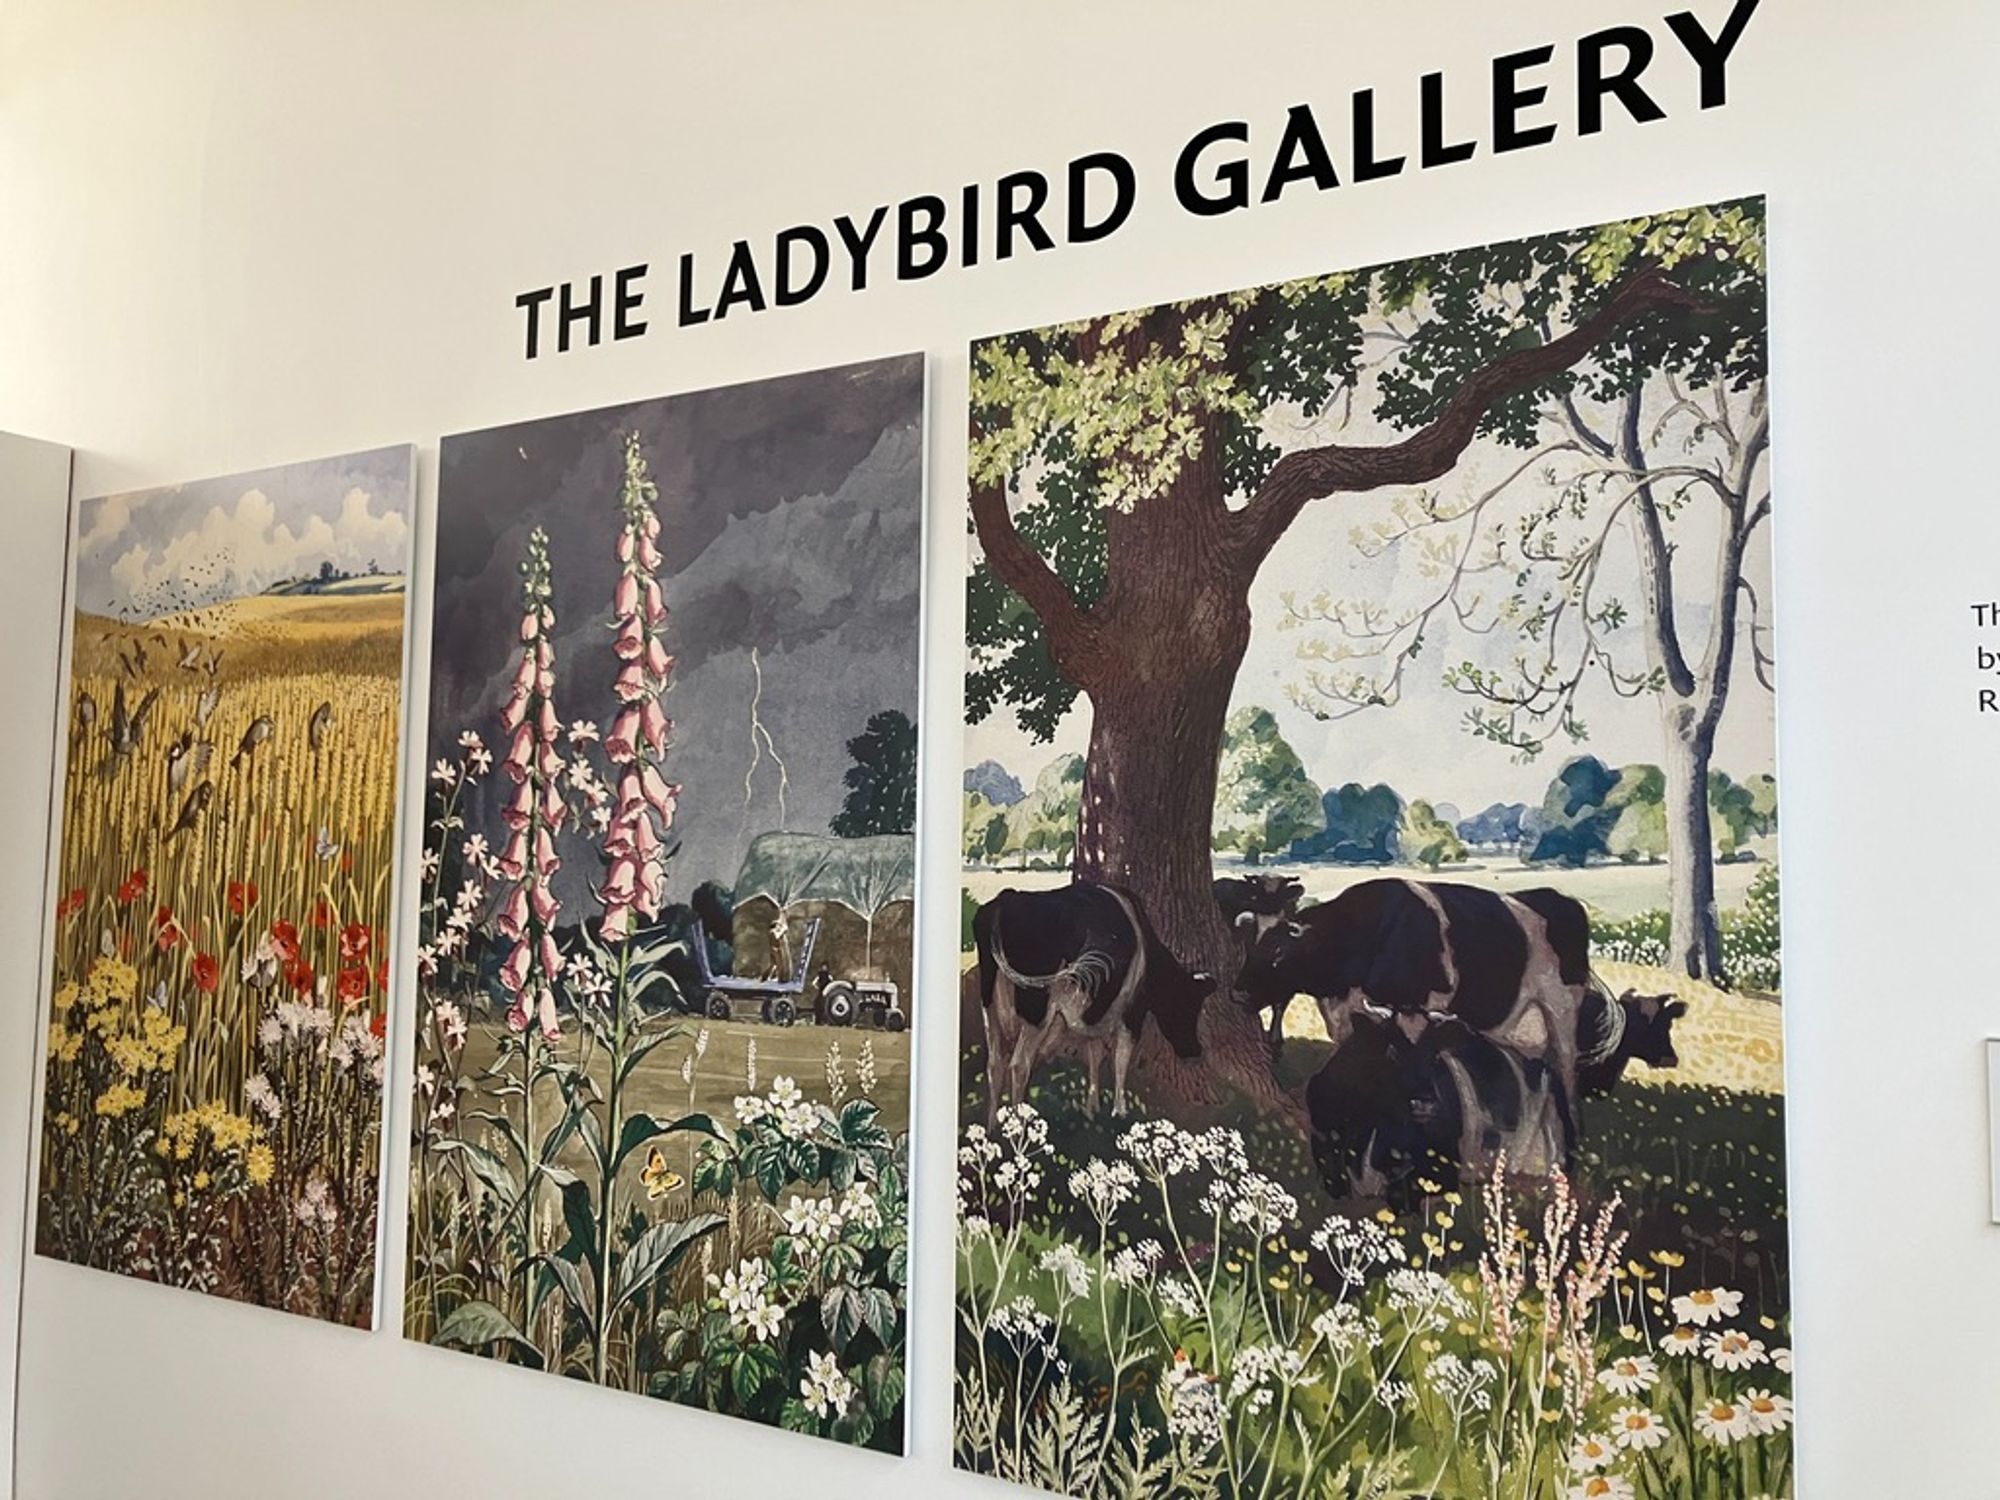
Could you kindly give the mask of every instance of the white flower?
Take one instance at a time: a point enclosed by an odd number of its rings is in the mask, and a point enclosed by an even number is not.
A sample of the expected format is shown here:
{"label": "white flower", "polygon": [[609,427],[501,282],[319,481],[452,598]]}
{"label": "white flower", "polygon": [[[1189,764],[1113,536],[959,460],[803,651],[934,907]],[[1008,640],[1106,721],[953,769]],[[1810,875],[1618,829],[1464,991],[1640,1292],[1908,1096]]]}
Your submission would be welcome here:
{"label": "white flower", "polygon": [[724,1306],[732,1315],[745,1312],[763,1301],[763,1293],[768,1281],[768,1267],[762,1259],[743,1259],[736,1268],[725,1272],[719,1283],[719,1295]]}
{"label": "white flower", "polygon": [[1200,1304],[1190,1283],[1178,1276],[1169,1276],[1161,1280],[1155,1288],[1160,1301],[1182,1317],[1191,1318],[1198,1314]]}
{"label": "white flower", "polygon": [[995,1310],[988,1323],[991,1329],[1014,1344],[1017,1350],[1024,1353],[1032,1345],[1039,1344],[1053,1348],[1054,1322],[1038,1310],[1031,1299],[1024,1295]]}
{"label": "white flower", "polygon": [[1312,1245],[1330,1257],[1345,1281],[1360,1282],[1373,1270],[1392,1265],[1401,1265],[1406,1259],[1406,1249],[1383,1225],[1371,1219],[1350,1219],[1339,1215],[1327,1219],[1311,1237]]}
{"label": "white flower", "polygon": [[[247,1106],[275,1123],[282,1113],[283,1107],[276,1092],[265,1075],[259,1072],[247,1079],[244,1088],[244,1095]],[[273,1021],[266,1025],[276,1025]]]}
{"label": "white flower", "polygon": [[1792,1404],[1789,1399],[1765,1390],[1752,1388],[1744,1392],[1740,1403],[1746,1412],[1752,1433],[1759,1436],[1782,1432],[1788,1428],[1792,1420]]}
{"label": "white flower", "polygon": [[1704,1352],[1710,1363],[1719,1369],[1738,1371],[1766,1362],[1767,1356],[1762,1342],[1738,1330],[1723,1330],[1708,1335],[1704,1344]]}
{"label": "white flower", "polygon": [[1042,1254],[1039,1260],[1040,1269],[1051,1276],[1057,1284],[1059,1298],[1065,1302],[1087,1296],[1092,1288],[1092,1272],[1076,1248],[1068,1244],[1060,1244]]}
{"label": "white flower", "polygon": [[1610,1423],[1613,1440],[1619,1448],[1630,1450],[1649,1450],[1662,1446],[1669,1434],[1657,1416],[1648,1407],[1628,1406],[1613,1412]]}
{"label": "white flower", "polygon": [[467,1033],[467,1023],[463,1011],[454,1002],[442,1001],[433,1005],[432,1010],[434,1023],[439,1027],[447,1045],[454,1048],[463,1044]]}
{"label": "white flower", "polygon": [[1140,1121],[1129,1127],[1119,1136],[1118,1147],[1140,1170],[1158,1180],[1197,1170],[1202,1161],[1201,1147],[1195,1137],[1170,1120],[1150,1119]]}
{"label": "white flower", "polygon": [[1135,1245],[1120,1249],[1113,1257],[1105,1273],[1107,1280],[1119,1286],[1133,1286],[1149,1279],[1164,1252],[1158,1241],[1150,1238]]}
{"label": "white flower", "polygon": [[441,857],[437,849],[425,848],[420,855],[420,878],[427,882],[435,878],[440,869]]}
{"label": "white flower", "polygon": [[1383,1281],[1387,1288],[1389,1305],[1405,1315],[1412,1326],[1427,1325],[1434,1331],[1441,1331],[1453,1321],[1469,1318],[1473,1313],[1470,1303],[1447,1278],[1437,1272],[1406,1267],[1389,1272]]}
{"label": "white flower", "polygon": [[1635,1490],[1630,1480],[1620,1475],[1599,1473],[1591,1475],[1567,1490],[1565,1500],[1634,1500]]}
{"label": "white flower", "polygon": [[842,1373],[832,1352],[813,1351],[809,1355],[807,1372],[800,1384],[800,1394],[809,1410],[817,1417],[823,1419],[845,1408],[855,1389],[851,1381]]}
{"label": "white flower", "polygon": [[1297,1220],[1297,1203],[1295,1198],[1272,1180],[1256,1173],[1247,1173],[1239,1179],[1217,1178],[1199,1202],[1203,1210],[1243,1226],[1260,1238],[1278,1233]]}
{"label": "white flower", "polygon": [[1647,1355],[1627,1355],[1615,1359],[1598,1373],[1597,1380],[1607,1390],[1616,1395],[1630,1397],[1650,1388],[1658,1381],[1659,1373],[1655,1361]]}
{"label": "white flower", "polygon": [[1703,1288],[1675,1297],[1672,1302],[1673,1313],[1680,1322],[1698,1327],[1702,1327],[1737,1316],[1741,1309],[1743,1298],[1742,1293],[1722,1288]]}
{"label": "white flower", "polygon": [[1069,1192],[1100,1221],[1108,1221],[1122,1205],[1133,1197],[1138,1181],[1137,1171],[1128,1161],[1107,1162],[1100,1158],[1094,1158],[1069,1177]]}
{"label": "white flower", "polygon": [[580,745],[585,743],[598,741],[600,737],[598,727],[593,721],[579,720],[568,725],[567,736],[571,745]]}
{"label": "white flower", "polygon": [[1660,1351],[1671,1357],[1688,1357],[1700,1352],[1701,1336],[1688,1326],[1682,1325],[1665,1334],[1660,1341]]}
{"label": "white flower", "polygon": [[882,1226],[881,1212],[872,1190],[866,1183],[858,1180],[847,1189],[839,1204],[838,1217],[843,1221],[869,1230],[878,1229]]}
{"label": "white flower", "polygon": [[1343,1301],[1319,1313],[1311,1322],[1311,1330],[1338,1362],[1345,1363],[1357,1352],[1378,1348],[1383,1340],[1380,1328],[1357,1307]]}
{"label": "white flower", "polygon": [[1793,1372],[1793,1355],[1790,1347],[1779,1347],[1771,1352],[1770,1361],[1776,1369],[1788,1375]]}
{"label": "white flower", "polygon": [[1179,1447],[1192,1456],[1204,1453],[1220,1440],[1223,1418],[1222,1400],[1216,1380],[1195,1368],[1185,1351],[1178,1351],[1162,1375],[1169,1432]]}
{"label": "white flower", "polygon": [[448,759],[438,759],[431,772],[431,779],[447,787],[456,784],[460,775],[458,766]]}
{"label": "white flower", "polygon": [[747,1127],[754,1124],[769,1113],[768,1105],[762,1097],[752,1095],[735,1097],[732,1105],[733,1111],[740,1125]]}
{"label": "white flower", "polygon": [[1391,1411],[1414,1402],[1417,1394],[1414,1385],[1407,1381],[1393,1379],[1383,1381],[1374,1393],[1375,1399]]}
{"label": "white flower", "polygon": [[463,846],[463,855],[468,865],[474,869],[483,871],[490,852],[490,847],[484,834],[474,833],[467,837]]}
{"label": "white flower", "polygon": [[1049,1136],[1047,1123],[1033,1107],[1024,1103],[1004,1108],[998,1114],[998,1123],[1002,1136],[1017,1151],[1025,1154],[1041,1152],[1047,1148]]}
{"label": "white flower", "polygon": [[492,764],[492,756],[489,750],[482,745],[471,749],[465,756],[467,780],[475,779],[490,771]]}
{"label": "white flower", "polygon": [[1747,1404],[1718,1395],[1696,1408],[1694,1415],[1694,1425],[1698,1434],[1709,1440],[1727,1446],[1750,1436],[1753,1432],[1751,1413]]}
{"label": "white flower", "polygon": [[745,1310],[741,1319],[742,1327],[758,1341],[774,1340],[781,1329],[784,1317],[784,1310],[776,1303],[764,1302]]}
{"label": "white flower", "polygon": [[1293,1348],[1264,1344],[1252,1344],[1240,1350],[1231,1365],[1231,1379],[1226,1397],[1233,1407],[1249,1396],[1248,1409],[1253,1412],[1264,1410],[1272,1404],[1280,1387],[1301,1387],[1315,1384],[1319,1376],[1304,1374],[1304,1354]]}
{"label": "white flower", "polygon": [[1466,1413],[1490,1411],[1493,1399],[1491,1387],[1498,1377],[1498,1369],[1490,1362],[1482,1359],[1468,1362],[1457,1354],[1447,1351],[1434,1357],[1424,1372],[1426,1380],[1462,1421]]}
{"label": "white flower", "polygon": [[1568,1462],[1572,1472],[1587,1473],[1604,1469],[1611,1464],[1615,1456],[1615,1451],[1609,1438],[1603,1435],[1586,1433],[1579,1436],[1573,1446]]}
{"label": "white flower", "polygon": [[781,1216],[788,1234],[815,1244],[830,1242],[837,1234],[841,1226],[841,1216],[829,1200],[822,1198],[803,1199],[795,1194]]}
{"label": "white flower", "polygon": [[458,743],[461,747],[469,750],[483,747],[482,737],[475,731],[468,729],[462,731],[458,738]]}

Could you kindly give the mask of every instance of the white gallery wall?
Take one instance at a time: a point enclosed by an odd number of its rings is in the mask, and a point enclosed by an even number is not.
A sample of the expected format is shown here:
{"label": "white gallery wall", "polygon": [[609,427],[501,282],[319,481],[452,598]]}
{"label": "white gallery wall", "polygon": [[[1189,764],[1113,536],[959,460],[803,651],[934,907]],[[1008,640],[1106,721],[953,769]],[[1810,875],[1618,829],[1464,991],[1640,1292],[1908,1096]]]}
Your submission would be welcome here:
{"label": "white gallery wall", "polygon": [[[394,1027],[385,1331],[367,1336],[30,1258],[22,1298],[15,1470],[27,1500],[404,1495],[942,1496],[998,1493],[949,1469],[958,682],[966,341],[976,334],[1751,192],[1770,196],[1781,751],[1801,1492],[1809,1500],[1997,1492],[1991,1421],[2000,1404],[2000,1229],[1988,1225],[1983,1036],[2000,1033],[2000,991],[1988,974],[2000,717],[1976,715],[1971,602],[2000,597],[2000,520],[1985,455],[2000,387],[1990,261],[1999,224],[2000,10],[1982,0],[1764,0],[1731,67],[1729,106],[1698,113],[1692,68],[1666,52],[1650,77],[1671,117],[1542,148],[1197,221],[1166,190],[1178,146],[1209,121],[1244,117],[1267,149],[1295,102],[1340,125],[1355,87],[1410,113],[1425,71],[1481,86],[1492,56],[1619,22],[1651,25],[1684,3],[1719,27],[1727,0],[1301,0],[1297,3],[670,3],[388,0],[0,0],[0,427],[73,444],[79,493],[102,493],[402,441],[420,444],[419,578],[425,575],[439,433],[920,348],[933,359],[927,799],[920,1011],[912,1457],[898,1462],[404,1343],[397,1335],[408,1031]],[[1134,159],[1142,193],[1131,224],[1109,240],[681,331],[671,322],[673,261],[685,249],[718,263],[730,242],[1107,148]],[[0,712],[0,1286],[11,1286],[33,1050],[42,847],[65,527],[45,495],[1,486],[0,594],[10,610]],[[655,266],[649,337],[525,362],[513,299],[523,289],[642,261]],[[412,645],[421,675],[429,621],[420,599]]]}

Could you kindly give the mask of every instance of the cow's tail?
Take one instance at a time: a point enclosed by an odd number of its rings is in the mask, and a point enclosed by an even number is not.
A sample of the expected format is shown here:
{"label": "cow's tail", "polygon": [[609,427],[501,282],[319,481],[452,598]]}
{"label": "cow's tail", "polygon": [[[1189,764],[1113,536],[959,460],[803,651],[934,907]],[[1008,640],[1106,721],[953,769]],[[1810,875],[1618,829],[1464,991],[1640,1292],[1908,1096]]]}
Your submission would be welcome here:
{"label": "cow's tail", "polygon": [[1627,1021],[1625,1008],[1593,969],[1589,974],[1585,1000],[1594,995],[1602,1004],[1602,1017],[1586,1036],[1583,1013],[1578,1014],[1578,1063],[1583,1066],[1592,1066],[1605,1062],[1617,1054],[1624,1041]]}
{"label": "cow's tail", "polygon": [[[1097,950],[1087,950],[1072,962],[1045,976],[1029,975],[1015,968],[1006,958],[997,910],[990,930],[990,942],[981,943],[981,961],[983,967],[990,957],[993,968],[1018,990],[1045,991],[1066,979],[1071,980],[1088,995],[1093,995],[1111,973],[1111,960]],[[982,984],[989,984],[983,971]]]}
{"label": "cow's tail", "polygon": [[998,959],[999,935],[999,912],[997,898],[976,909],[973,919],[973,929],[979,977],[979,988],[982,1008],[990,1008],[993,1002]]}

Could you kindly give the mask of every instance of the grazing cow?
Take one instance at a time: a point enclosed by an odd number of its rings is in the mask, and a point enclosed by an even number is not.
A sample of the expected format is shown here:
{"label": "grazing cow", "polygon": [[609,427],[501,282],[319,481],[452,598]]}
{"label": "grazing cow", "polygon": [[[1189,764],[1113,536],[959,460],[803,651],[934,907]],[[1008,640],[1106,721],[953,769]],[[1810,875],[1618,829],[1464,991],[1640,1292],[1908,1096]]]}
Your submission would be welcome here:
{"label": "grazing cow", "polygon": [[1215,984],[1211,974],[1187,972],[1156,934],[1134,895],[1119,887],[1080,880],[1064,887],[1040,891],[1004,890],[976,911],[973,922],[986,1039],[990,1124],[1002,1104],[1000,1070],[1006,1067],[1007,1103],[1022,1103],[1038,1057],[1058,1024],[1082,1045],[1088,1066],[1090,1110],[1097,1112],[1100,1067],[1106,1050],[1113,1055],[1113,1112],[1125,1113],[1127,1072],[1145,1019],[1150,1016],[1180,1057],[1199,1056],[1198,1011]]}
{"label": "grazing cow", "polygon": [[1686,1002],[1666,996],[1641,995],[1629,990],[1613,1001],[1594,985],[1584,999],[1578,1022],[1579,1063],[1578,1086],[1581,1100],[1609,1094],[1632,1060],[1657,1069],[1677,1068],[1680,1061],[1671,1035],[1674,1021],[1687,1015]]}
{"label": "grazing cow", "polygon": [[[1218,906],[1240,941],[1245,958],[1272,929],[1295,914],[1304,895],[1304,887],[1296,878],[1280,875],[1262,874],[1253,876],[1225,877],[1214,880],[1213,889]],[[1269,1041],[1274,1052],[1282,1037],[1283,1005],[1273,1006],[1268,1027]]]}
{"label": "grazing cow", "polygon": [[1555,1081],[1545,1062],[1525,1057],[1451,1017],[1389,1018],[1364,1009],[1352,1017],[1348,1036],[1306,1088],[1315,1157],[1330,1196],[1385,1199],[1400,1209],[1412,1205],[1418,1179],[1429,1172],[1443,1181],[1484,1182],[1504,1154],[1511,1172],[1543,1177],[1564,1161],[1564,1126]]}
{"label": "grazing cow", "polygon": [[1365,881],[1273,928],[1253,949],[1238,980],[1246,1004],[1259,1010],[1285,1005],[1300,992],[1316,998],[1336,1048],[1345,1040],[1357,1010],[1366,1007],[1412,1017],[1444,1013],[1523,1058],[1544,1062],[1553,1074],[1566,1142],[1573,1147],[1578,1058],[1578,1018],[1589,986],[1589,917],[1580,903],[1551,889],[1507,894],[1461,884],[1384,878]]}

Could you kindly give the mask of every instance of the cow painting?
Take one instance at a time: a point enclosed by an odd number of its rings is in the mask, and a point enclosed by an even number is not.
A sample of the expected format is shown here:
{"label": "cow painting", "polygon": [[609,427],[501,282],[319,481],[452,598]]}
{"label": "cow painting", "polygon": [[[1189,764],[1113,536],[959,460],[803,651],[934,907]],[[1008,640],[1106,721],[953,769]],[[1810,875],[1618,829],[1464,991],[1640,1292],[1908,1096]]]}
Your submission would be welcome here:
{"label": "cow painting", "polygon": [[1579,1045],[1578,1098],[1587,1099],[1608,1095],[1634,1060],[1652,1069],[1673,1069],[1680,1064],[1672,1033],[1673,1023],[1687,1014],[1686,1002],[1665,996],[1641,995],[1629,990],[1613,1000],[1594,985],[1586,996],[1579,1016],[1578,1039]]}
{"label": "cow painting", "polygon": [[1447,1015],[1520,1056],[1546,1064],[1552,1074],[1566,1141],[1575,1142],[1572,1102],[1577,1096],[1579,1014],[1590,988],[1588,914],[1580,903],[1550,888],[1505,894],[1470,885],[1384,878],[1365,881],[1273,928],[1251,951],[1238,982],[1245,1003],[1259,1010],[1284,1007],[1296,993],[1312,996],[1321,1009],[1329,1039],[1339,1048],[1362,1008],[1406,1016]]}
{"label": "cow painting", "polygon": [[[1212,886],[1217,904],[1239,941],[1245,959],[1273,929],[1294,916],[1304,895],[1304,885],[1294,877],[1272,874],[1216,878]],[[1284,1006],[1273,1007],[1268,1026],[1268,1040],[1274,1052],[1281,1039]]]}
{"label": "cow painting", "polygon": [[987,1043],[988,1113],[991,1125],[1002,1103],[1002,1069],[1007,1103],[1022,1104],[1039,1057],[1059,1030],[1082,1048],[1088,1069],[1090,1112],[1098,1109],[1101,1065],[1107,1052],[1112,1058],[1114,1114],[1125,1114],[1128,1071],[1144,1024],[1150,1017],[1179,1056],[1190,1059],[1200,1055],[1199,1011],[1215,983],[1211,974],[1187,971],[1156,934],[1135,896],[1118,886],[1081,881],[1046,891],[1004,890],[977,910],[972,924],[978,956],[979,989]]}

